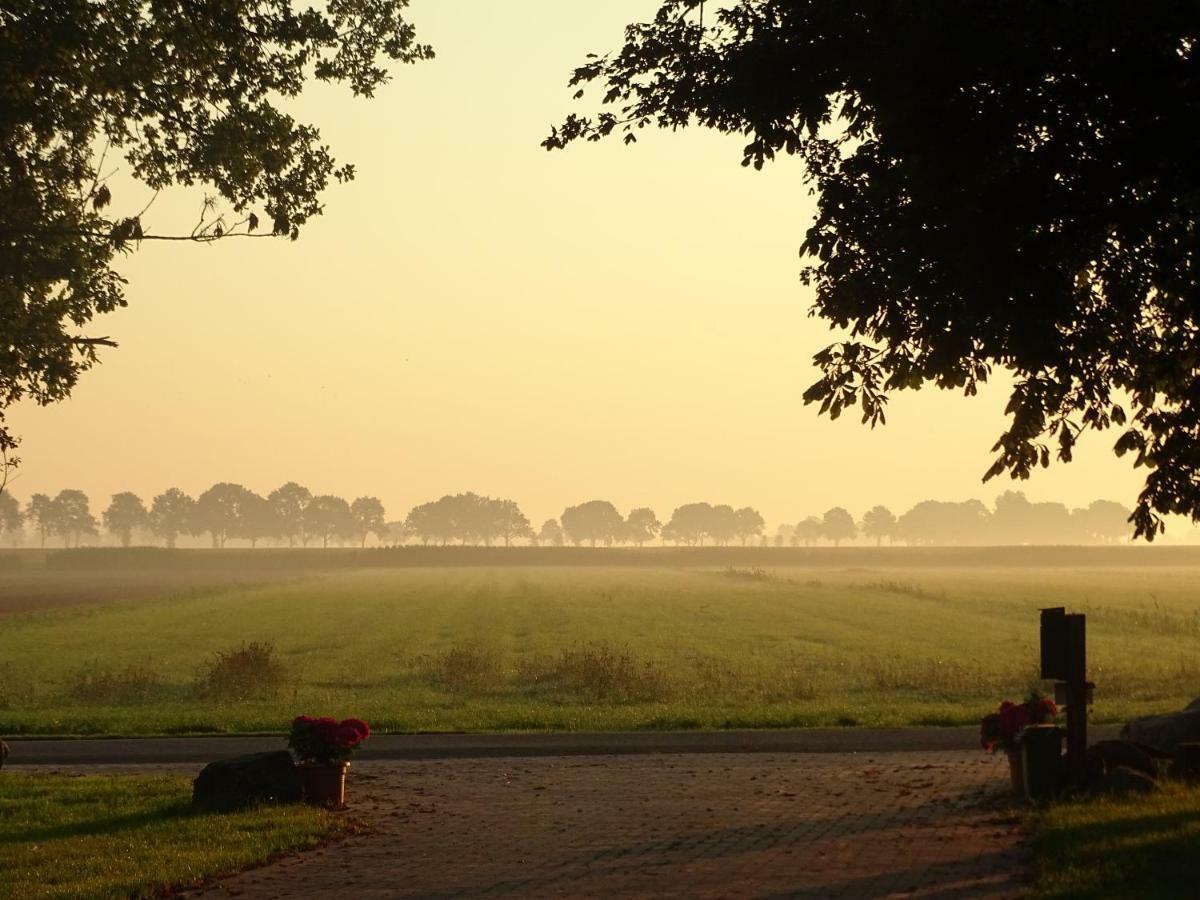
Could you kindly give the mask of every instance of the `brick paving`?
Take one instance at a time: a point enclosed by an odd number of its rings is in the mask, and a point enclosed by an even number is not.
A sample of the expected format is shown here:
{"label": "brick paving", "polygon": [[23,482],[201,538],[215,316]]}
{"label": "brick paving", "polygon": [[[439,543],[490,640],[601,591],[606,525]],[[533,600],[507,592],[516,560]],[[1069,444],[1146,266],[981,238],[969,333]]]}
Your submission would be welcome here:
{"label": "brick paving", "polygon": [[367,831],[345,841],[228,878],[189,896],[207,899],[352,896],[359,898],[541,897],[820,898],[1005,898],[1021,894],[1028,865],[1015,813],[1004,792],[1007,776],[1004,760],[962,750],[865,754],[729,754],[457,759],[355,763],[349,778],[351,814],[367,823]]}

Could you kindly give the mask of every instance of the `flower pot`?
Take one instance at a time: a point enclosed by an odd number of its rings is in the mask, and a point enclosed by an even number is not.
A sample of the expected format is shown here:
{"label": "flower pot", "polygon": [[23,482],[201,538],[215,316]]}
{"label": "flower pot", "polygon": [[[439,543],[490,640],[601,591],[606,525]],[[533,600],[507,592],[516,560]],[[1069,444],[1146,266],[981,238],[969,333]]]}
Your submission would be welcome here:
{"label": "flower pot", "polygon": [[1009,765],[1012,788],[1015,795],[1023,797],[1025,793],[1023,761],[1021,749],[1018,748],[1005,750]]}
{"label": "flower pot", "polygon": [[304,800],[311,805],[333,808],[342,808],[345,804],[345,785],[346,771],[350,764],[346,762],[305,762],[296,766],[301,778]]}

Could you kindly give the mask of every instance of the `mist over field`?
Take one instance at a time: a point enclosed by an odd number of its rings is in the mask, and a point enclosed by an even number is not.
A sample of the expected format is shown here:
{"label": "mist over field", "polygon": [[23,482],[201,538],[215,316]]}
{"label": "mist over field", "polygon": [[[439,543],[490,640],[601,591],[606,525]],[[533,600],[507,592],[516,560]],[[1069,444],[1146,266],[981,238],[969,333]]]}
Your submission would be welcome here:
{"label": "mist over field", "polygon": [[1200,673],[1200,618],[1193,592],[1200,575],[1200,551],[1184,548],[1128,547],[1064,548],[414,547],[399,548],[218,550],[134,548],[4,551],[0,564],[0,731],[10,735],[193,734],[281,731],[299,708],[366,716],[379,730],[436,731],[938,725],[969,724],[1000,698],[1040,688],[1036,662],[1038,609],[1059,604],[1089,615],[1089,668],[1097,686],[1094,718],[1106,723],[1189,703]]}

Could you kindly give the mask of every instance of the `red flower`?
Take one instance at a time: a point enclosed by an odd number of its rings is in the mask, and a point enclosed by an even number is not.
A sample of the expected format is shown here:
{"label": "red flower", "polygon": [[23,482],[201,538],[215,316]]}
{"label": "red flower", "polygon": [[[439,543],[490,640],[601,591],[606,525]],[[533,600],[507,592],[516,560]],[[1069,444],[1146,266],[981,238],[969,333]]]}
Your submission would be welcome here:
{"label": "red flower", "polygon": [[298,716],[293,721],[288,744],[301,761],[333,761],[350,759],[355,749],[370,735],[369,725],[360,719],[350,718],[340,721],[330,717],[313,718],[308,716]]}

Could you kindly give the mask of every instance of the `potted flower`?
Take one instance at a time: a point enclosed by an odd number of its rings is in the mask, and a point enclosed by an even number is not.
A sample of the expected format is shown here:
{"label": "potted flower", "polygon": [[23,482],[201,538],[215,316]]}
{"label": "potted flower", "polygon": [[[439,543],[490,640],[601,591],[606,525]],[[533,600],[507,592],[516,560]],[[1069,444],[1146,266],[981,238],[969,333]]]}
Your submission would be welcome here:
{"label": "potted flower", "polygon": [[340,721],[327,717],[318,718],[300,716],[293,720],[287,746],[297,757],[305,800],[311,804],[339,808],[344,806],[346,772],[350,758],[370,733],[368,725],[360,719],[350,718]]}
{"label": "potted flower", "polygon": [[1001,703],[997,712],[985,716],[981,723],[981,745],[986,751],[994,753],[997,748],[1004,750],[1008,758],[1013,789],[1019,795],[1024,793],[1024,777],[1020,747],[1021,733],[1029,726],[1051,723],[1058,716],[1058,709],[1053,700],[1033,692],[1024,703],[1018,704],[1007,700]]}

